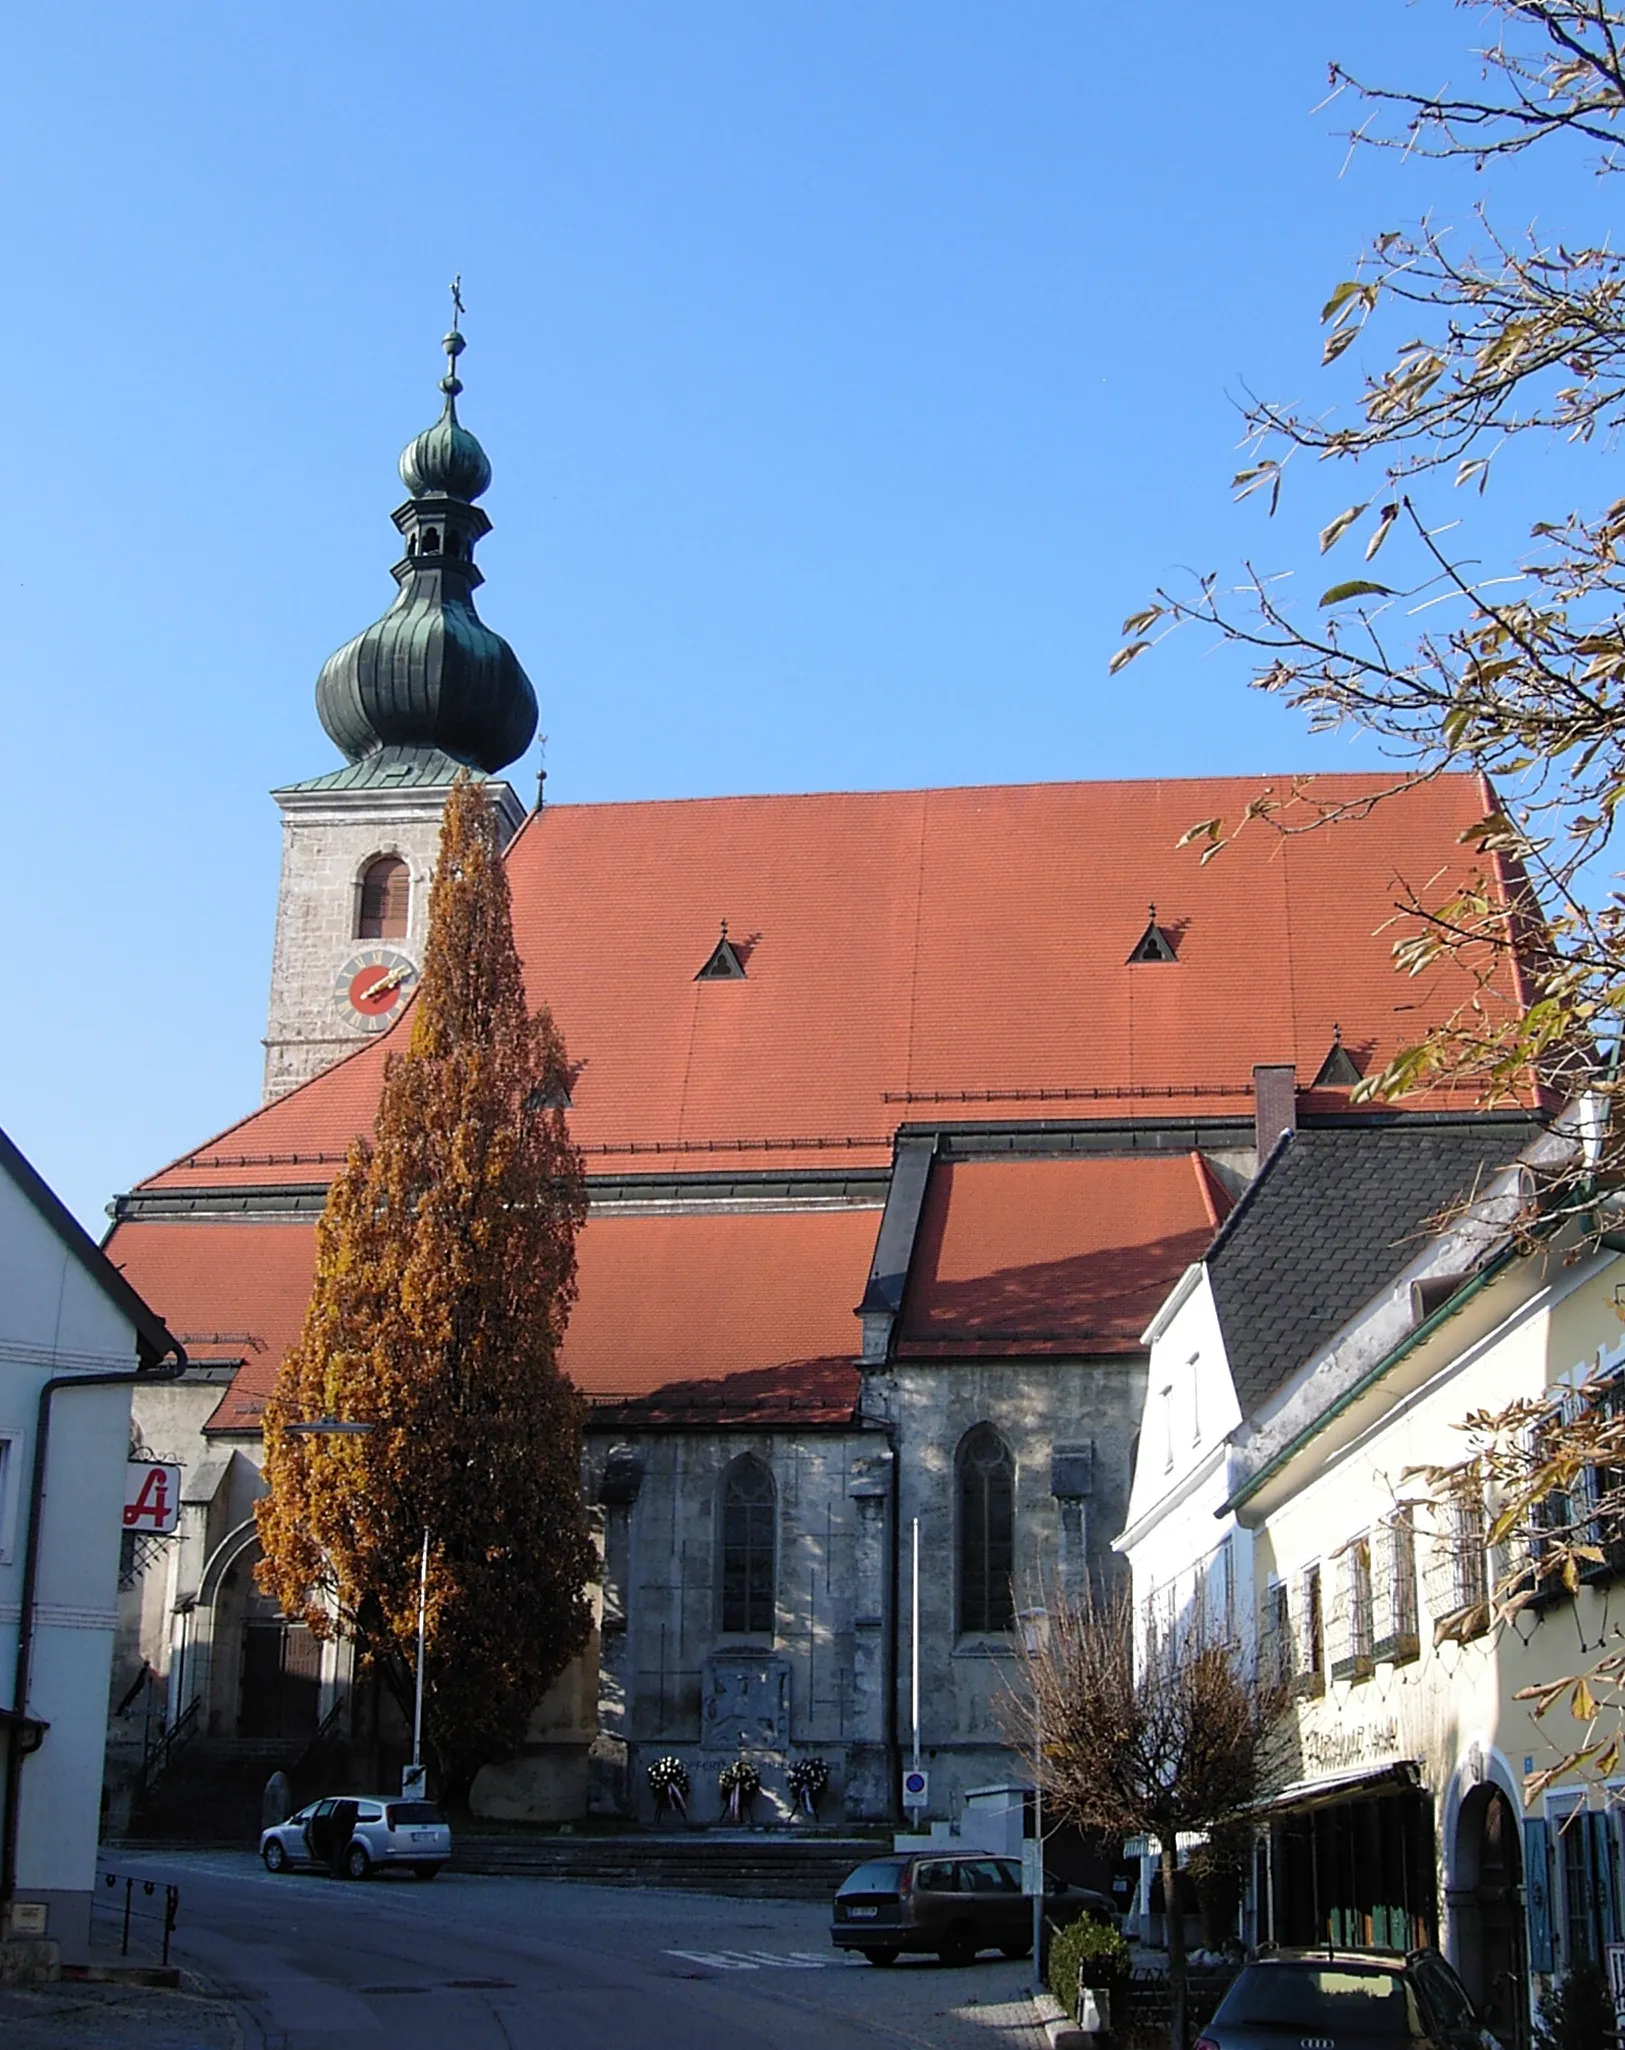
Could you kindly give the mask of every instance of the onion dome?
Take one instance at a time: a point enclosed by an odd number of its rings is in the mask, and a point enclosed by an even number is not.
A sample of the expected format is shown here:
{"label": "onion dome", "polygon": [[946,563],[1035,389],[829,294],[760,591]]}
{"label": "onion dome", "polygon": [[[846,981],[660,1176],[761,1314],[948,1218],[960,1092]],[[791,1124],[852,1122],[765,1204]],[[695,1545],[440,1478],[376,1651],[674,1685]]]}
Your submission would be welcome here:
{"label": "onion dome", "polygon": [[535,734],[538,714],[535,692],[510,645],[479,618],[472,597],[483,578],[473,559],[475,545],[490,529],[490,519],[472,501],[490,485],[491,469],[482,447],[456,419],[456,361],[465,344],[455,329],[445,339],[448,372],[441,382],[446,404],[440,420],[410,443],[400,460],[400,473],[412,496],[391,515],[406,543],[405,555],[392,569],[399,595],[385,615],[328,658],[317,681],[317,710],[325,731],[353,764],[386,747],[394,752],[433,751],[493,774],[523,755]]}
{"label": "onion dome", "polygon": [[469,501],[477,500],[491,484],[491,466],[480,443],[456,418],[456,397],[463,387],[455,372],[456,360],[467,344],[455,327],[443,339],[449,370],[439,386],[446,396],[441,419],[414,438],[401,455],[398,468],[404,485],[414,498],[447,495]]}

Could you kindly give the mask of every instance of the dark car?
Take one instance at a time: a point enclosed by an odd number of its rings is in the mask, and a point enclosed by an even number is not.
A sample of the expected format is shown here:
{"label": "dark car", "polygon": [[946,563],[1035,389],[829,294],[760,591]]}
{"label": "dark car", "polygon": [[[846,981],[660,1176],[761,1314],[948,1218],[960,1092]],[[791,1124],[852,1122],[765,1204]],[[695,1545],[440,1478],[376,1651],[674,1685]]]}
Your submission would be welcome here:
{"label": "dark car", "polygon": [[1029,1955],[1032,1943],[1032,1899],[1022,1893],[1021,1867],[1015,1860],[984,1854],[901,1854],[874,1859],[855,1869],[841,1885],[835,1896],[831,1934],[836,1947],[860,1952],[871,1964],[890,1965],[904,1952],[935,1952],[945,1965],[969,1964],[983,1949],[996,1948],[1011,1960]]}
{"label": "dark car", "polygon": [[1325,2050],[1416,2050],[1419,2044],[1435,2050],[1483,2050],[1494,2045],[1454,1970],[1433,1950],[1404,1955],[1329,1949],[1269,1953],[1243,1967],[1199,2038],[1195,2050],[1282,2050],[1284,2038]]}

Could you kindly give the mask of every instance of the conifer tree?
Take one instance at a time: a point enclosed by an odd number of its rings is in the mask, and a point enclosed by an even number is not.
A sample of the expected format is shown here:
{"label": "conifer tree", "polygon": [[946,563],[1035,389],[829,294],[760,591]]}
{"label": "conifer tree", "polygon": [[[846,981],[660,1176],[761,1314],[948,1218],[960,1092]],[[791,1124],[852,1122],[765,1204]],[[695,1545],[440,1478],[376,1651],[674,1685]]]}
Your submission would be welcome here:
{"label": "conifer tree", "polygon": [[[475,783],[463,779],[446,803],[423,970],[406,1049],[388,1063],[373,1135],[355,1140],[318,1226],[317,1271],[301,1337],[285,1359],[265,1419],[267,1498],[259,1504],[260,1585],[322,1636],[344,1631],[406,1710],[413,1697],[421,1536],[429,1534],[424,1736],[441,1795],[460,1797],[482,1764],[515,1752],[537,1701],[587,1639],[586,1585],[596,1565],[579,1492],[583,1404],[557,1363],[575,1288],[575,1238],[586,1211],[581,1161],[564,1125],[566,1051],[548,1011],[527,1012],[495,813]],[[363,1420],[375,1427],[365,1435],[289,1435],[288,1423],[323,1418]]]}

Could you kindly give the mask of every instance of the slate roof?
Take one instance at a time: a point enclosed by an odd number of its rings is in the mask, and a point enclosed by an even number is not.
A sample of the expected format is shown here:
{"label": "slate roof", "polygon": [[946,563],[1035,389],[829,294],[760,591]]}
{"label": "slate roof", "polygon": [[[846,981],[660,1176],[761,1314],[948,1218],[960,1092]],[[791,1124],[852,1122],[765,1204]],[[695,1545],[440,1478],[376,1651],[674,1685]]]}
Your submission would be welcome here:
{"label": "slate roof", "polygon": [[1199,1154],[937,1162],[932,1170],[916,1240],[897,1350],[900,1358],[1142,1353],[1141,1334],[1163,1297],[1188,1265],[1200,1257],[1229,1201]]}
{"label": "slate roof", "polygon": [[1464,1124],[1425,1123],[1303,1130],[1282,1139],[1262,1174],[1251,1184],[1209,1248],[1206,1261],[1242,1415],[1255,1413],[1360,1308],[1416,1258],[1430,1222],[1479,1190],[1510,1164],[1544,1127],[1530,1118],[1499,1116]]}

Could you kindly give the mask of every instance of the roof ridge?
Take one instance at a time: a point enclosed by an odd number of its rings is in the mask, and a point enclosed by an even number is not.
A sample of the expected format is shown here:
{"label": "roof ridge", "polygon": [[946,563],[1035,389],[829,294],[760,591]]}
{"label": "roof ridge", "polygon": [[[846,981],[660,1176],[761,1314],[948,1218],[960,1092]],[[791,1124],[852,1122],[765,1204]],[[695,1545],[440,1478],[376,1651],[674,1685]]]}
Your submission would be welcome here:
{"label": "roof ridge", "polygon": [[1288,1129],[1282,1133],[1227,1217],[1202,1256],[1203,1265],[1208,1265],[1229,1243],[1244,1216],[1249,1212],[1263,1184],[1276,1167],[1298,1135],[1295,1129]]}
{"label": "roof ridge", "polygon": [[[982,783],[840,787],[799,791],[771,790],[685,795],[547,801],[544,814],[565,811],[598,811],[611,808],[643,808],[815,801],[826,798],[926,797],[1040,791],[1141,790],[1156,788],[1210,788],[1290,783],[1295,794],[1306,794],[1312,785],[1338,785],[1345,788],[1388,787],[1392,779],[1377,772],[1345,771],[1310,772],[1285,770],[1234,773],[1225,775],[1052,779]],[[1477,770],[1444,770],[1428,781],[1465,782],[1477,779]]]}

